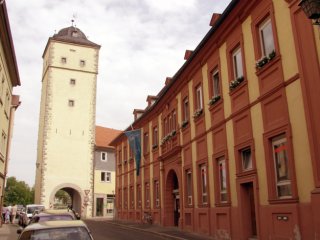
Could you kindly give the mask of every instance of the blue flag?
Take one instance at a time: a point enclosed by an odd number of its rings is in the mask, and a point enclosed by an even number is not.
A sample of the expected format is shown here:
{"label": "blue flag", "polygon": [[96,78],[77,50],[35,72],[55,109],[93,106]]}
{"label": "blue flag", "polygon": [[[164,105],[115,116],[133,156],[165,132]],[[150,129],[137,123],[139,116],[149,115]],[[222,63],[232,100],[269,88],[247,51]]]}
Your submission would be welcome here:
{"label": "blue flag", "polygon": [[128,138],[129,144],[134,153],[136,161],[136,175],[139,176],[140,169],[141,153],[141,130],[139,129],[131,131],[126,131],[125,134]]}

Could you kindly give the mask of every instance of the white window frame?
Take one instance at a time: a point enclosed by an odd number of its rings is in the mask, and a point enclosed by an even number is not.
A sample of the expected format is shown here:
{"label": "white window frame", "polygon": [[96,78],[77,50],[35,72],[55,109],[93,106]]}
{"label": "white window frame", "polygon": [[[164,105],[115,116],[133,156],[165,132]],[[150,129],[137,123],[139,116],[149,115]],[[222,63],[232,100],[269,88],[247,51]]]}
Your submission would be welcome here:
{"label": "white window frame", "polygon": [[207,204],[208,202],[208,197],[207,174],[207,168],[206,164],[201,164],[200,167],[201,190],[201,200],[202,204]]}
{"label": "white window frame", "polygon": [[[224,157],[220,157],[219,159],[218,157],[218,166],[219,188],[220,202],[223,203],[228,201],[227,190],[228,192],[227,183],[227,176],[226,165],[226,161]],[[221,172],[221,167],[223,167],[222,171]],[[223,197],[225,194],[225,200]]]}
{"label": "white window frame", "polygon": [[102,159],[100,160],[106,162],[108,158],[107,152],[101,152],[100,158],[101,157],[100,159]]}
{"label": "white window frame", "polygon": [[75,105],[75,101],[73,99],[69,99],[68,102],[68,106],[70,107],[74,107]]}
{"label": "white window frame", "polygon": [[234,79],[236,79],[242,77],[243,77],[243,65],[242,56],[241,47],[237,47],[232,53],[233,68],[234,72]]}
{"label": "white window frame", "polygon": [[[212,91],[213,91],[212,93],[214,98],[215,97],[220,96],[220,79],[219,70],[217,69],[215,69],[212,74],[212,89],[213,87]],[[216,77],[217,75],[217,79]]]}
{"label": "white window frame", "polygon": [[203,109],[202,93],[202,86],[200,83],[196,88],[196,105],[197,109],[195,110],[199,110]]}
{"label": "white window frame", "polygon": [[[110,171],[101,171],[101,175],[100,179],[102,183],[103,182],[111,183],[111,176],[112,178],[111,173]],[[104,176],[103,178],[103,174],[104,172]]]}
{"label": "white window frame", "polygon": [[[259,28],[259,32],[260,42],[261,52],[262,56],[267,56],[273,51],[275,51],[275,45],[273,32],[271,20],[272,19],[268,18],[261,24],[260,24]],[[268,33],[271,34],[272,43],[272,47],[270,49],[266,49],[266,41],[264,40],[268,39],[265,37],[265,33],[267,33],[263,30],[267,29],[268,28],[272,31]]]}
{"label": "white window frame", "polygon": [[[192,199],[193,201],[192,196],[192,172],[190,169],[186,171],[186,182],[187,190],[186,188],[187,198],[187,203],[188,205],[192,205]],[[190,175],[190,179],[189,177]]]}
{"label": "white window frame", "polygon": [[[242,171],[248,171],[253,169],[253,165],[252,152],[250,147],[242,149],[241,150],[241,165]],[[247,155],[244,154],[248,152],[249,150],[250,152],[250,157],[249,162],[250,160],[250,164],[246,169],[245,167],[245,163],[244,163],[246,159],[245,158]]]}
{"label": "white window frame", "polygon": [[184,116],[184,121],[188,121],[189,119],[189,100],[187,96],[184,100],[183,104]]}
{"label": "white window frame", "polygon": [[160,185],[159,180],[155,180],[155,191],[154,189],[155,193],[155,203],[156,207],[160,207]]}
{"label": "white window frame", "polygon": [[[287,139],[285,135],[286,134],[282,134],[273,138],[272,139],[272,149],[274,169],[275,173],[275,177],[276,189],[277,197],[281,199],[286,198],[290,198],[292,197],[292,182],[290,176],[289,161],[287,152],[289,151],[285,148],[285,165],[286,169],[285,170],[287,175],[287,179],[282,179],[284,180],[279,179],[278,172],[278,167],[279,165],[277,161],[276,154],[275,150],[276,146],[281,146],[277,148],[280,148],[284,144],[288,145]],[[283,195],[279,193],[279,187],[281,187],[282,186],[289,186],[290,192],[291,194],[287,195]]]}
{"label": "white window frame", "polygon": [[145,183],[145,195],[146,207],[149,208],[150,206],[150,185],[149,183]]}

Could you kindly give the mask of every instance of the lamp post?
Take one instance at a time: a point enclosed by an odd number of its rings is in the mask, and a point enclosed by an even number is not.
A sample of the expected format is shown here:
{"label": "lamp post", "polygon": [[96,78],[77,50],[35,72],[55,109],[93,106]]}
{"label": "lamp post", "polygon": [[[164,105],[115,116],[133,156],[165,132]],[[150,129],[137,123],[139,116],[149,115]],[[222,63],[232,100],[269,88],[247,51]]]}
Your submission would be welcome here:
{"label": "lamp post", "polygon": [[301,0],[299,4],[298,4],[302,9],[305,13],[308,18],[314,20],[314,25],[320,25],[320,0]]}

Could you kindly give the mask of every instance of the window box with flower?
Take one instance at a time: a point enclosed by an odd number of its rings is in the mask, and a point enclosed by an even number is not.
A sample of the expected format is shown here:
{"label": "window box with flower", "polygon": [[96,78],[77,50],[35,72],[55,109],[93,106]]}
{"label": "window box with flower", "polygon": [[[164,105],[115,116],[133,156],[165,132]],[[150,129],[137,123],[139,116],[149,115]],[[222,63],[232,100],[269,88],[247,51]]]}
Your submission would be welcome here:
{"label": "window box with flower", "polygon": [[257,60],[256,64],[256,68],[259,69],[260,69],[265,65],[271,61],[276,55],[276,53],[274,49],[272,52],[270,52],[268,56],[265,56],[258,60]]}
{"label": "window box with flower", "polygon": [[198,109],[194,112],[193,117],[195,119],[202,115],[203,111],[202,107],[201,109]]}
{"label": "window box with flower", "polygon": [[184,120],[183,122],[182,120],[181,127],[181,128],[185,128],[189,123],[189,121],[188,120]]}
{"label": "window box with flower", "polygon": [[241,76],[236,79],[230,82],[229,87],[230,91],[234,90],[234,89],[244,81],[244,77],[242,76]]}
{"label": "window box with flower", "polygon": [[173,137],[176,135],[176,130],[174,130],[172,131],[165,136],[161,141],[160,145],[162,145],[168,141]]}
{"label": "window box with flower", "polygon": [[221,96],[219,95],[215,95],[217,96],[213,96],[209,101],[209,106],[212,106],[213,105],[221,99]]}

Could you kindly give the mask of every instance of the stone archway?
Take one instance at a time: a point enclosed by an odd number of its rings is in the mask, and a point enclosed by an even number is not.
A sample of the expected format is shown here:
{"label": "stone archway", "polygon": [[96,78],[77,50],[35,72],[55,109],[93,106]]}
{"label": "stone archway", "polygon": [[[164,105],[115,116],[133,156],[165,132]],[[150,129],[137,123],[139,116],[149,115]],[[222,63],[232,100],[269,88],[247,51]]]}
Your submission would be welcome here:
{"label": "stone archway", "polygon": [[82,208],[83,196],[81,188],[74,184],[61,184],[54,188],[50,196],[50,208],[53,208],[53,204],[55,200],[55,196],[58,191],[61,190],[65,191],[66,192],[70,195],[73,209],[78,213],[81,215],[82,215]]}
{"label": "stone archway", "polygon": [[178,226],[179,224],[180,212],[180,206],[181,204],[179,188],[179,182],[177,174],[175,170],[171,169],[168,173],[166,178],[165,197],[165,202],[164,200],[165,206],[164,205],[165,213],[165,226]]}

